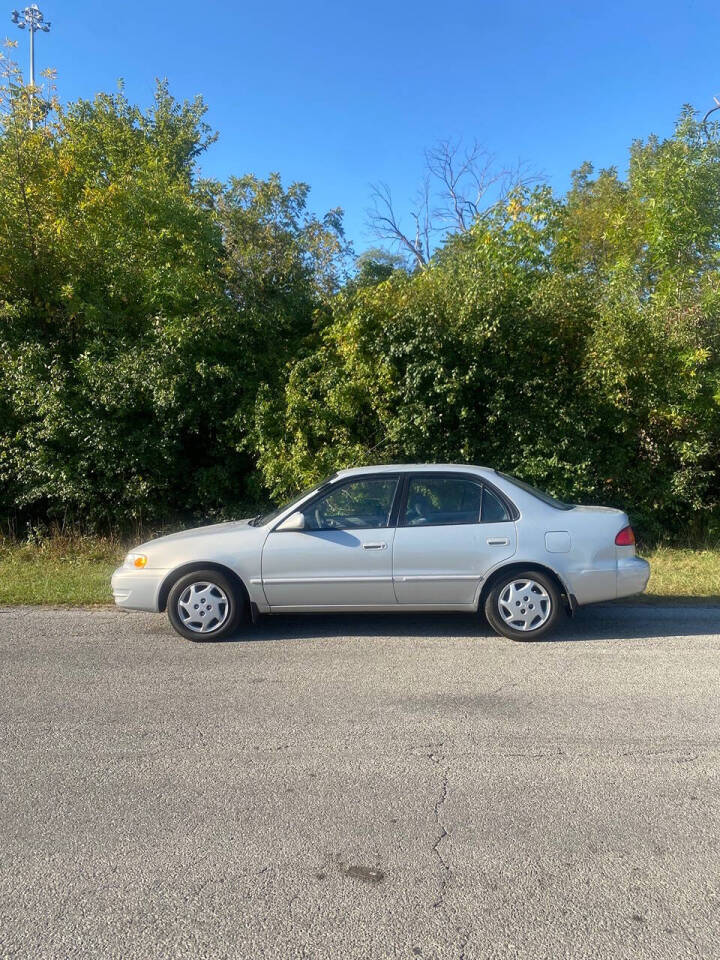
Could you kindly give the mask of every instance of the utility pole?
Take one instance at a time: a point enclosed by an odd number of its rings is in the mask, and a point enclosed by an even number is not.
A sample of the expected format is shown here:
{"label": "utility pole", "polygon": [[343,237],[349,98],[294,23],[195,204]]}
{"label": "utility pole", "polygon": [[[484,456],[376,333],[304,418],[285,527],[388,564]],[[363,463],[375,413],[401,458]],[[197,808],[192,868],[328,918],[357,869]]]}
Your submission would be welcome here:
{"label": "utility pole", "polygon": [[13,10],[11,16],[12,22],[16,24],[19,29],[28,29],[29,35],[30,57],[30,72],[29,76],[30,96],[30,130],[34,129],[33,105],[34,99],[35,77],[34,46],[34,34],[39,30],[46,33],[50,31],[51,23],[45,20],[43,14],[36,3],[32,3],[21,11]]}

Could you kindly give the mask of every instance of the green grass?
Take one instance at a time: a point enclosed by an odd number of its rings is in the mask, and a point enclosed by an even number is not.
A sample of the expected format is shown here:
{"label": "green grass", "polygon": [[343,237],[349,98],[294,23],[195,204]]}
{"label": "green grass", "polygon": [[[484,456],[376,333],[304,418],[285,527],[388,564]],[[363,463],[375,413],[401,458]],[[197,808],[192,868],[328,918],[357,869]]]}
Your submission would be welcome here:
{"label": "green grass", "polygon": [[643,602],[664,601],[673,601],[682,602],[690,600],[696,602],[707,601],[720,602],[720,546],[701,548],[660,546],[652,550],[644,550],[638,551],[651,563],[651,576],[647,590],[643,597]]}
{"label": "green grass", "polygon": [[[116,539],[108,539],[57,535],[39,544],[24,544],[0,539],[0,605],[23,604],[41,604],[74,606],[112,604],[109,582],[111,574],[126,552],[127,546]],[[651,562],[652,574],[643,602],[698,602],[709,600],[720,603],[720,545],[711,548],[669,547],[664,546],[639,552]]]}
{"label": "green grass", "polygon": [[60,536],[53,538],[39,545],[19,544],[7,541],[0,541],[0,605],[19,604],[42,604],[76,606],[113,603],[109,577],[126,552],[124,546],[116,540]]}

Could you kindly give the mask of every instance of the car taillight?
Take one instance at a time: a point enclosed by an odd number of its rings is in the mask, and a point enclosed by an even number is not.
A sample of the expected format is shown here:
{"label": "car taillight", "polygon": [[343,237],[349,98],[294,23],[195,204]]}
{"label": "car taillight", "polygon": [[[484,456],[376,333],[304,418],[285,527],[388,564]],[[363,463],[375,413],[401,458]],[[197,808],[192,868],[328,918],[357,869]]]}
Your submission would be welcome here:
{"label": "car taillight", "polygon": [[619,531],[615,538],[615,544],[621,546],[629,546],[635,544],[635,536],[632,527],[628,525]]}

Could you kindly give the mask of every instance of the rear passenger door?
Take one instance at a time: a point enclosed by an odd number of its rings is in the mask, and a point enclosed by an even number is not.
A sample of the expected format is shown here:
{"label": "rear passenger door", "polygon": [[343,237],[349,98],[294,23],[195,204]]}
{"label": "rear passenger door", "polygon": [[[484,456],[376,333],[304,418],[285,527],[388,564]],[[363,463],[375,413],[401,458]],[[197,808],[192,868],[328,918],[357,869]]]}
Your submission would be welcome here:
{"label": "rear passenger door", "polygon": [[512,556],[516,549],[516,532],[508,504],[478,477],[466,474],[435,473],[408,475],[393,546],[393,582],[398,603],[419,607],[431,605],[468,605],[474,602],[479,585],[487,572],[499,562]]}

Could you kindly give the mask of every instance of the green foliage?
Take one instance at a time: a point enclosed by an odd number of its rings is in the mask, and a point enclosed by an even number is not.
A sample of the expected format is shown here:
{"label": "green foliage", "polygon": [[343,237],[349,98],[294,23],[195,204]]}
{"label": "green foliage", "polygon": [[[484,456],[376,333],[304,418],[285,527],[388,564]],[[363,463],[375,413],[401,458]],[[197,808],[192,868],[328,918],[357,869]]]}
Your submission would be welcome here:
{"label": "green foliage", "polygon": [[393,254],[378,248],[372,248],[367,250],[356,259],[356,274],[346,285],[346,290],[376,285],[388,279],[397,271],[406,272],[405,258],[398,254]]}
{"label": "green foliage", "polygon": [[51,94],[27,91],[15,67],[6,60],[0,90],[0,510],[15,526],[64,520],[97,528],[236,514],[245,502],[286,495],[343,465],[389,461],[480,462],[516,473],[563,498],[630,507],[647,533],[714,530],[718,522],[720,442],[720,271],[720,142],[715,129],[708,138],[686,108],[672,138],[632,144],[628,177],[581,166],[566,197],[555,198],[547,188],[519,190],[445,243],[428,266],[409,274],[398,259],[381,250],[366,251],[349,278],[341,210],[317,219],[307,211],[308,187],[245,175],[220,184],[199,179],[197,160],[213,139],[201,100],[178,103],[162,83],[146,112],[129,103],[121,90],[63,106]]}
{"label": "green foliage", "polygon": [[210,516],[231,513],[254,495],[252,454],[246,449],[259,384],[273,384],[333,290],[344,248],[339,210],[320,221],[306,213],[307,187],[297,184],[284,191],[277,175],[264,182],[248,177],[223,186],[197,181],[196,160],[213,138],[203,119],[203,102],[177,103],[161,83],[147,113],[128,103],[122,92],[55,108],[32,132],[27,126],[29,103],[8,67],[0,121],[0,510],[19,521],[60,518],[100,527],[178,516]]}
{"label": "green foliage", "polygon": [[412,276],[394,274],[375,287],[350,289],[333,303],[333,315],[313,351],[292,366],[283,397],[261,396],[258,404],[259,464],[266,482],[277,496],[343,465],[391,461],[479,462],[516,473],[565,499],[630,507],[646,532],[709,528],[720,497],[720,364],[718,356],[718,244],[720,240],[720,149],[715,138],[708,142],[685,111],[673,139],[633,145],[628,182],[621,182],[613,170],[594,177],[589,165],[579,170],[568,197],[557,201],[544,189],[516,192],[507,205],[479,221],[469,232],[451,238],[427,270]]}

